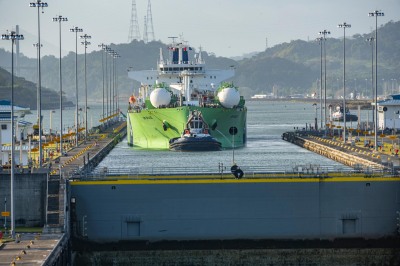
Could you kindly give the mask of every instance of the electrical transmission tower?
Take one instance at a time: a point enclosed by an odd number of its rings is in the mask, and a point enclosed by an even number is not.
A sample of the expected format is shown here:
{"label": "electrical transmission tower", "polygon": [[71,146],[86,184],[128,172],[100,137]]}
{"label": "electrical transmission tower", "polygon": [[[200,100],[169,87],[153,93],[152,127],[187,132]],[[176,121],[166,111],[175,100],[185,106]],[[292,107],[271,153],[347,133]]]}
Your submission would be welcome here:
{"label": "electrical transmission tower", "polygon": [[153,24],[152,19],[151,2],[152,1],[148,0],[147,15],[147,20],[145,17],[145,21],[146,33],[147,41],[153,41],[155,40]]}
{"label": "electrical transmission tower", "polygon": [[145,15],[144,17],[144,26],[143,39],[144,43],[147,43],[148,41],[148,37],[147,24],[147,20]]}
{"label": "electrical transmission tower", "polygon": [[139,25],[137,17],[136,2],[135,0],[132,0],[131,16],[129,32],[128,37],[128,43],[129,43],[136,39],[136,40],[140,40],[140,36]]}

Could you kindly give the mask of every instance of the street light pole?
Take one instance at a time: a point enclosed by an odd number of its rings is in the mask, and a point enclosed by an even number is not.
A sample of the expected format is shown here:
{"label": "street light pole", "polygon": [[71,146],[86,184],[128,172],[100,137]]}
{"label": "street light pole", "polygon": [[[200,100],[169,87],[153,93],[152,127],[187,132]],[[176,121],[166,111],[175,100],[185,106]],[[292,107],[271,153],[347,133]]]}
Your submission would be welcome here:
{"label": "street light pole", "polygon": [[[111,55],[112,61],[112,80],[111,78],[112,86],[111,96],[112,102],[112,115],[116,114],[115,113],[115,56],[116,52],[114,50]],[[114,118],[113,119],[114,121]]]}
{"label": "street light pole", "polygon": [[113,93],[114,103],[114,114],[117,114],[118,110],[118,97],[117,80],[117,70],[116,72],[117,66],[117,59],[120,57],[118,53],[116,52],[114,52],[113,55],[113,85]]}
{"label": "street light pole", "polygon": [[38,112],[39,136],[39,165],[41,168],[42,164],[43,157],[42,144],[42,124],[41,105],[41,62],[40,64],[41,59],[41,55],[40,50],[41,46],[40,37],[40,8],[42,8],[42,13],[44,7],[48,7],[48,4],[45,2],[40,1],[42,0],[38,0],[35,2],[30,3],[30,7],[37,7],[38,21],[38,104],[37,108]]}
{"label": "street light pole", "polygon": [[122,57],[117,53],[115,55],[115,87],[115,111],[117,111],[119,115],[119,99],[118,82],[118,78],[117,71],[118,67],[117,66],[118,58]]}
{"label": "street light pole", "polygon": [[375,130],[375,111],[377,108],[376,100],[374,88],[374,42],[375,38],[373,37],[369,37],[371,38],[367,38],[367,40],[371,46],[371,86],[374,103],[374,108],[372,114],[372,120],[374,127],[374,132]]}
{"label": "street light pole", "polygon": [[109,79],[110,77],[109,84],[109,111],[110,111],[109,115],[112,115],[113,111],[113,104],[112,91],[113,91],[112,84],[113,86],[112,82],[113,74],[112,76],[113,71],[112,73],[113,59],[112,61],[114,51],[110,48],[108,47],[107,51],[110,56],[110,68]]}
{"label": "street light pole", "polygon": [[[108,117],[109,115],[109,96],[108,89],[109,91],[108,82],[108,52],[109,48],[106,44],[103,49],[103,50],[105,53],[105,82],[106,88],[105,86],[106,102],[106,110],[105,117]],[[107,122],[108,124],[108,119]]]}
{"label": "street light pole", "polygon": [[[323,52],[323,38],[321,37],[319,38],[317,38],[317,40],[320,46],[320,108],[320,128],[321,130],[323,125],[322,110],[322,82],[323,70],[322,66],[323,66],[322,60]],[[317,126],[317,123],[314,125]]]}
{"label": "street light pole", "polygon": [[327,122],[326,123],[327,115],[327,108],[326,103],[327,95],[326,97],[327,90],[326,85],[327,87],[326,81],[327,83],[326,70],[326,35],[330,35],[330,31],[324,30],[318,33],[321,35],[323,35],[323,39],[324,61],[324,120],[325,136],[327,132],[326,126]]}
{"label": "street light pole", "polygon": [[77,40],[78,32],[82,32],[83,30],[80,28],[76,26],[75,27],[70,29],[70,32],[74,32],[76,36],[76,46],[75,65],[75,72],[76,90],[76,130],[76,134],[75,139],[76,143],[75,143],[77,148],[79,139],[78,135],[79,135],[79,109],[78,105],[79,105],[78,99],[79,101],[78,94],[78,78],[77,59]]}
{"label": "street light pole", "polygon": [[[104,54],[102,50],[102,71],[103,85],[102,102],[102,117],[104,120],[105,116],[104,114],[105,110],[105,101],[104,103],[105,95],[105,85],[104,68]],[[97,46],[100,47],[103,51],[105,47],[105,44],[101,43],[101,44]]]}
{"label": "street light pole", "polygon": [[14,111],[14,46],[16,41],[23,40],[25,36],[16,34],[16,32],[12,31],[6,34],[2,34],[2,40],[12,40],[11,67],[12,71],[11,76],[11,170],[10,176],[11,202],[11,235],[14,240],[15,237],[15,220],[14,209],[15,211],[14,202],[14,188],[15,166],[14,154],[15,152],[15,142]]}
{"label": "street light pole", "polygon": [[351,25],[344,22],[343,24],[339,24],[338,26],[339,28],[343,28],[344,32],[343,45],[343,118],[344,124],[343,133],[343,137],[344,145],[346,142],[346,99],[345,101],[346,95],[346,90],[345,69],[345,36],[346,28],[350,28],[351,26]]}
{"label": "street light pole", "polygon": [[86,57],[87,45],[88,45],[92,44],[86,40],[91,38],[91,36],[84,34],[85,35],[79,37],[82,39],[84,39],[84,41],[80,43],[83,45],[84,45],[85,51],[84,63],[85,67],[84,69],[85,81],[85,141],[87,140],[88,128],[87,118],[88,118],[87,114],[88,110],[87,101],[87,68]]}
{"label": "street light pole", "polygon": [[[60,85],[59,83],[60,89],[60,156],[63,156],[63,140],[62,142],[63,136],[63,107],[62,94],[63,96],[62,89],[62,51],[61,47],[62,43],[61,32],[61,26],[62,22],[65,22],[69,20],[67,18],[60,15],[57,17],[53,18],[54,23],[55,22],[59,22],[59,79]],[[61,176],[61,172],[60,170],[60,174]]]}
{"label": "street light pole", "polygon": [[375,33],[375,118],[374,129],[375,133],[374,138],[375,143],[374,147],[376,152],[378,150],[377,143],[378,119],[377,114],[377,82],[378,78],[377,73],[377,65],[378,67],[377,60],[377,49],[378,45],[377,41],[378,35],[378,31],[377,22],[378,16],[384,16],[384,13],[377,10],[373,11],[375,12],[370,12],[369,15],[371,17],[375,17],[375,24],[376,28]]}

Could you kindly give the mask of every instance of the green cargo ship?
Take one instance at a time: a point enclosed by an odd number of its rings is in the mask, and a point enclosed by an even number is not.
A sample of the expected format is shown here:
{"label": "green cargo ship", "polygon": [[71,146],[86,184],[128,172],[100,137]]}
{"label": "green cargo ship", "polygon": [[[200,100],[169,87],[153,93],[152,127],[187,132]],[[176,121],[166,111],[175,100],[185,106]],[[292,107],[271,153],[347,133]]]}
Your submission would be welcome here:
{"label": "green cargo ship", "polygon": [[235,75],[233,68],[223,70],[207,69],[200,52],[193,55],[193,60],[188,59],[193,49],[182,42],[178,43],[174,42],[169,48],[170,56],[169,60],[164,60],[162,49],[160,49],[160,57],[157,70],[129,71],[129,77],[142,83],[138,95],[130,97],[130,104],[127,116],[128,145],[149,149],[168,149],[170,140],[182,136],[190,114],[195,110],[200,111],[210,130],[209,134],[221,143],[222,148],[235,148],[244,146],[246,142],[246,125],[247,109],[243,98],[236,87],[229,83],[222,83]]}

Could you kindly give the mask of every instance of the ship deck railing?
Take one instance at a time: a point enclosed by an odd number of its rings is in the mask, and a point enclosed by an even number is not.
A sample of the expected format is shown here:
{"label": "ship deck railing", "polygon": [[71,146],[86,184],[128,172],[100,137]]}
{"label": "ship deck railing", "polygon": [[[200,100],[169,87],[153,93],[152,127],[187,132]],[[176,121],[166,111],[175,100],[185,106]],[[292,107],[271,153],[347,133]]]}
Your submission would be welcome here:
{"label": "ship deck railing", "polygon": [[[69,178],[76,180],[94,180],[141,179],[157,180],[164,179],[208,179],[235,178],[231,172],[230,166],[224,166],[219,167],[138,167],[129,169],[113,168],[105,167],[101,168],[97,168],[93,171],[89,172],[80,171],[78,168],[73,172],[69,173]],[[345,166],[336,166],[328,165],[324,166],[318,165],[299,165],[285,168],[278,166],[243,166],[239,168],[244,172],[243,178],[320,178],[343,177],[350,177],[352,176],[370,178],[371,177],[400,177],[400,169],[383,169],[370,167],[364,168],[352,168]]]}

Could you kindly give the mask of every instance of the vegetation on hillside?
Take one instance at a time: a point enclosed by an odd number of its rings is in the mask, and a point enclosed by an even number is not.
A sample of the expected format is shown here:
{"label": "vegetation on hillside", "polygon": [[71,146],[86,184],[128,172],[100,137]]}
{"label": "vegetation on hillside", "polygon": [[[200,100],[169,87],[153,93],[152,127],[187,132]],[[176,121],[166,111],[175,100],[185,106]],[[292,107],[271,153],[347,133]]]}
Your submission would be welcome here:
{"label": "vegetation on hillside", "polygon": [[[36,98],[37,92],[37,87],[35,83],[31,82],[19,77],[14,77],[14,97],[15,105],[24,107],[28,107],[32,109],[36,109],[37,103]],[[12,85],[11,74],[7,71],[0,67],[0,100],[11,100],[11,89]],[[52,90],[46,88],[42,88],[42,109],[54,109],[59,107],[59,94]],[[64,100],[64,106],[72,106],[73,104],[65,99]]]}
{"label": "vegetation on hillside", "polygon": [[[233,80],[236,85],[243,88],[241,92],[248,96],[258,93],[267,93],[272,92],[274,87],[279,96],[283,96],[297,93],[308,94],[319,91],[320,67],[320,45],[314,40],[310,41],[296,40],[290,42],[277,45],[259,53],[255,53],[251,58],[247,58],[236,61],[232,59],[216,56],[203,51],[202,56],[209,68],[216,68],[225,69],[233,66],[236,70],[236,75]],[[163,49],[165,59],[168,55],[168,45],[155,41],[146,44],[142,41],[134,41],[130,43],[118,44],[111,44],[110,47],[122,56],[115,61],[118,85],[121,94],[128,95],[138,88],[139,84],[129,79],[127,73],[128,69],[137,70],[154,69],[159,59],[159,49]],[[371,34],[357,34],[346,36],[346,69],[347,91],[371,96],[371,64],[372,48],[366,39],[374,35],[373,31]],[[400,64],[400,22],[392,21],[379,28],[379,39],[378,54],[379,72],[378,76],[379,86],[379,93],[390,93],[400,82],[399,72]],[[343,72],[343,39],[327,38],[326,43],[327,71],[327,84],[328,96],[341,97]],[[104,51],[95,51],[87,54],[87,72],[89,96],[95,100],[102,97],[103,81],[102,60],[106,59]],[[51,56],[45,56],[42,60],[42,86],[57,91],[59,86],[58,73],[58,58]],[[75,53],[71,52],[62,60],[63,70],[63,86],[67,95],[73,98],[76,90],[75,83]],[[37,60],[21,56],[19,60],[19,75],[30,81],[36,82],[37,77],[36,68]],[[78,55],[78,85],[81,98],[84,94],[84,56],[81,51]],[[9,69],[11,55],[0,48],[0,66]],[[110,56],[107,56],[108,64],[105,88],[109,88],[110,64]],[[0,86],[6,84],[0,80]]]}

